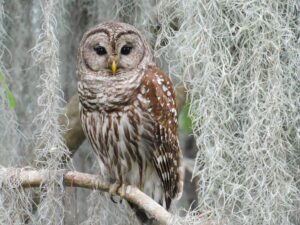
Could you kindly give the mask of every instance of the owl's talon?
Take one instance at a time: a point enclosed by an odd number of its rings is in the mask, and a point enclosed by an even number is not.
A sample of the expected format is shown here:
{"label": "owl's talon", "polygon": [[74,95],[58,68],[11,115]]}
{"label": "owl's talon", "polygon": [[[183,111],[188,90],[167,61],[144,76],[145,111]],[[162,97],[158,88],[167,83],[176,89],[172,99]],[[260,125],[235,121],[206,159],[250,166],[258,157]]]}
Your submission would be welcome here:
{"label": "owl's talon", "polygon": [[[118,203],[118,202],[118,201],[115,201],[113,197],[114,197],[114,194],[115,196],[122,185],[120,182],[117,181],[111,185],[109,189],[109,195],[112,202],[117,203]],[[119,201],[119,202],[119,203],[121,202]]]}
{"label": "owl's talon", "polygon": [[115,196],[111,195],[110,198],[112,202],[116,204],[117,203],[119,202],[115,201],[113,197]]}
{"label": "owl's talon", "polygon": [[119,203],[122,203],[122,199],[123,199],[126,193],[126,185],[123,183],[122,185],[120,182],[116,182],[110,186],[109,190],[109,194],[111,201],[114,201],[112,202],[117,203],[117,201],[115,201],[113,197],[118,193],[119,193],[120,199]]}

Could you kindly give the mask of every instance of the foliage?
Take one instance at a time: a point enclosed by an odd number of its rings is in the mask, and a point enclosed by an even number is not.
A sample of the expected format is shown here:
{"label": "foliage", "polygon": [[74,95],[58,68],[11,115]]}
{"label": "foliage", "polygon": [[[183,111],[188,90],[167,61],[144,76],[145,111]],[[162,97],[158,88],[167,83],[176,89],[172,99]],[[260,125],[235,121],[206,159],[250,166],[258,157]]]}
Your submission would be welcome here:
{"label": "foliage", "polygon": [[179,115],[179,126],[183,131],[184,133],[188,134],[192,134],[192,120],[190,116],[189,115],[190,108],[190,104],[188,101],[183,107]]}

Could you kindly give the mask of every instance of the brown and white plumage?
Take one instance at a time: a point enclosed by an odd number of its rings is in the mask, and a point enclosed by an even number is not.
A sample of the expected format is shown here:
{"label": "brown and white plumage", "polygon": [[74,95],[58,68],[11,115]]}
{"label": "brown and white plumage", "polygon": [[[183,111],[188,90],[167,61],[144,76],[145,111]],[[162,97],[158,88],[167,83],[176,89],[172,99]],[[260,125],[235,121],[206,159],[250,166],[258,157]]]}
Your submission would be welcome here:
{"label": "brown and white plumage", "polygon": [[[80,110],[83,129],[99,159],[101,170],[117,183],[135,185],[159,203],[168,209],[172,199],[181,194],[183,187],[183,173],[181,163],[182,156],[178,141],[177,124],[177,114],[175,102],[175,96],[172,84],[168,76],[155,66],[149,46],[139,31],[129,24],[111,22],[101,24],[84,34],[80,46],[78,58],[78,69],[79,75],[78,90],[80,101]],[[118,68],[114,76],[113,63]],[[124,50],[126,46],[131,48],[129,52]]]}

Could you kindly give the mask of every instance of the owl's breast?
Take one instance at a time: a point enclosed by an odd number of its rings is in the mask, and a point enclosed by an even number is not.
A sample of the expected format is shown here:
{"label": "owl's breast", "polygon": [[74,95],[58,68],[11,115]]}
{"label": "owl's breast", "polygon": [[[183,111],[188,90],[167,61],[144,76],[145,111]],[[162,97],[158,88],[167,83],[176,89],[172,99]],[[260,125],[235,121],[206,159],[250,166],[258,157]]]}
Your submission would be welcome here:
{"label": "owl's breast", "polygon": [[[104,110],[98,111],[97,110],[91,111],[87,111],[83,105],[81,105],[81,118],[84,131],[95,151],[100,157],[104,164],[110,169],[116,168],[120,170],[124,167],[131,171],[134,163],[142,164],[138,167],[144,167],[143,163],[147,161],[148,155],[144,148],[154,141],[150,139],[153,135],[151,133],[153,126],[151,119],[146,116],[142,109],[133,105],[125,106],[120,110],[108,111]],[[148,136],[150,140],[145,140],[144,136]]]}
{"label": "owl's breast", "polygon": [[114,77],[107,77],[87,75],[78,82],[78,91],[81,104],[88,110],[109,111],[122,111],[125,106],[132,104],[132,103],[136,97],[140,84],[142,77],[142,71],[138,70],[119,74]]}

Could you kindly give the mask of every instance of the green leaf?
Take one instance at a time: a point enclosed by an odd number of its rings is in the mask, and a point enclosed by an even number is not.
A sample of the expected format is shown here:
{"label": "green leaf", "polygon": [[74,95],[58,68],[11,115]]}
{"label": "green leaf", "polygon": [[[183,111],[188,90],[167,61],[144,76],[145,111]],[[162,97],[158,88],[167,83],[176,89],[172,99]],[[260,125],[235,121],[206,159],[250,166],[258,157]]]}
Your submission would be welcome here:
{"label": "green leaf", "polygon": [[8,98],[10,108],[13,109],[15,109],[16,105],[16,102],[14,97],[12,93],[9,89],[6,89],[6,93]]}
{"label": "green leaf", "polygon": [[5,82],[5,78],[4,75],[0,69],[0,83],[3,84],[1,83]]}
{"label": "green leaf", "polygon": [[5,77],[2,71],[0,69],[0,85],[3,87],[8,99],[9,105],[9,106],[11,109],[15,109],[16,105],[16,101],[12,93],[8,87],[8,86],[5,80]]}
{"label": "green leaf", "polygon": [[179,118],[179,125],[183,132],[187,134],[192,134],[193,130],[192,129],[192,120],[190,116],[189,118],[189,114],[190,104],[188,101],[184,106],[180,113]]}

